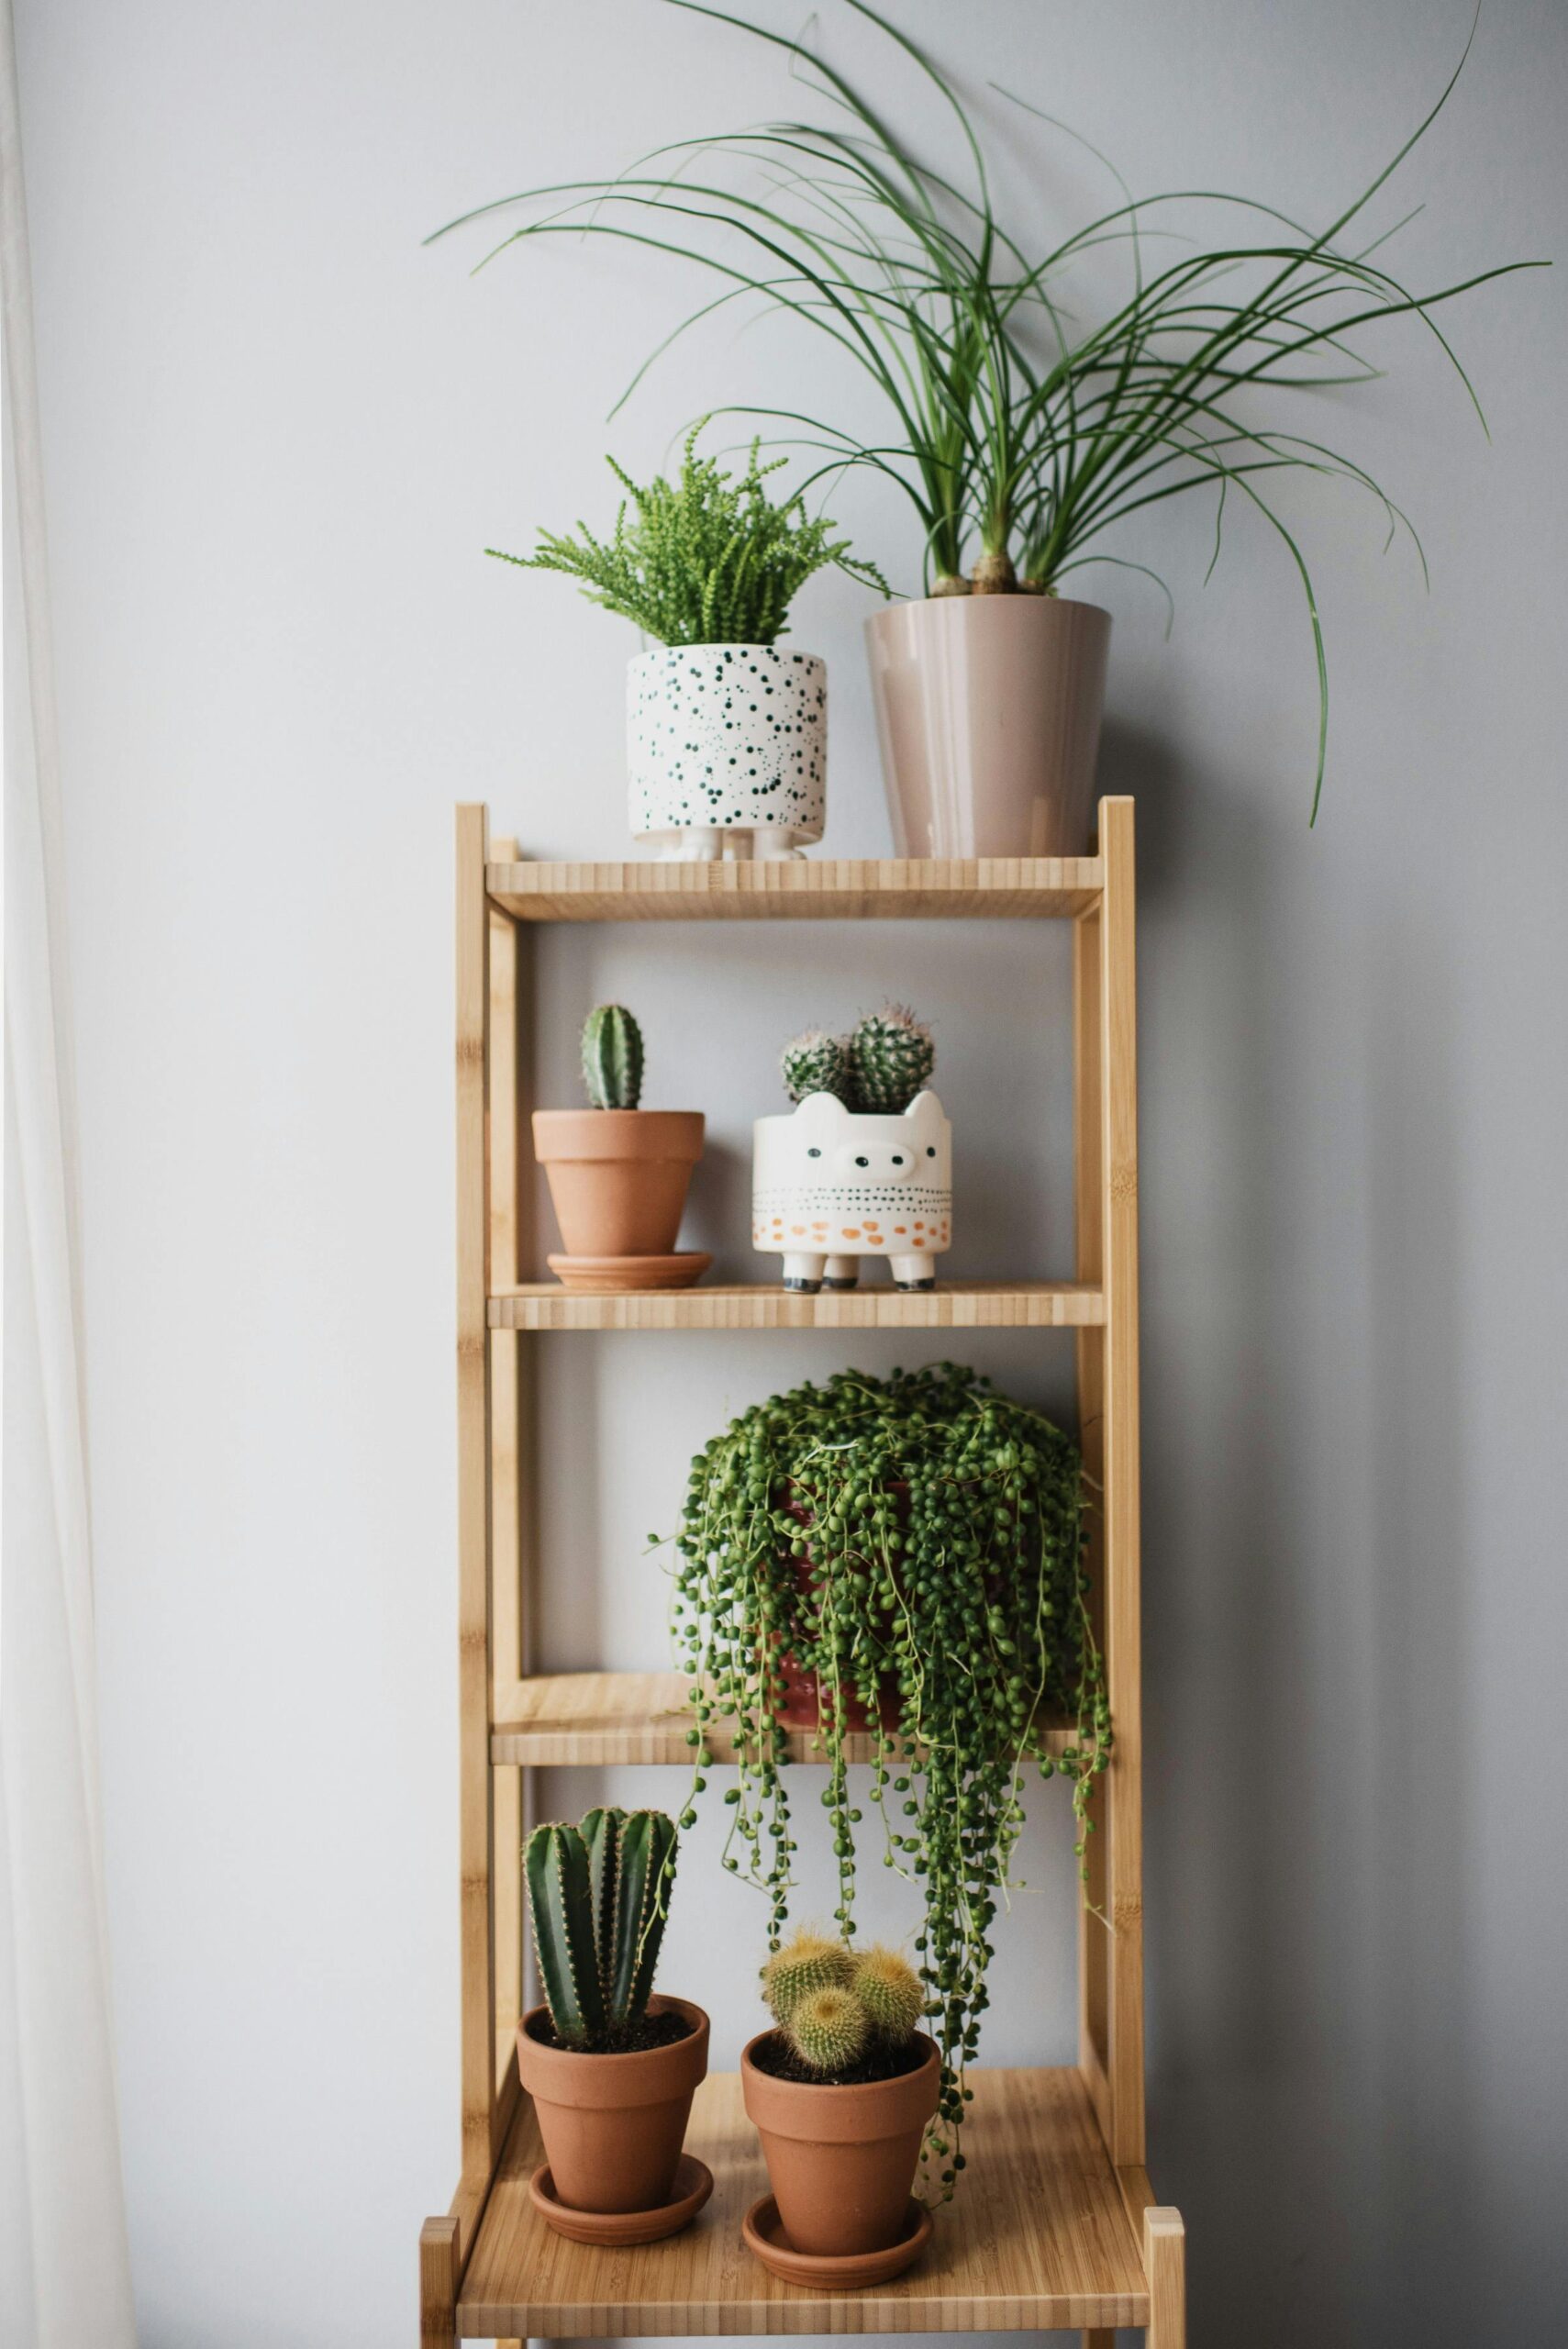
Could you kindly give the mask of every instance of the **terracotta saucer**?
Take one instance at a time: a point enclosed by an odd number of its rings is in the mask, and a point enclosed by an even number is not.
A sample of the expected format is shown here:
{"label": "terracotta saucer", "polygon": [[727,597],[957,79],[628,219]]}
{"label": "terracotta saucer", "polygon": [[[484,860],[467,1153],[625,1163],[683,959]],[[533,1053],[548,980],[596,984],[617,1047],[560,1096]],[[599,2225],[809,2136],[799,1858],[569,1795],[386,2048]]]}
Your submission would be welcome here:
{"label": "terracotta saucer", "polygon": [[556,2199],[550,2165],[542,2165],[531,2176],[528,2192],[531,2203],[554,2232],[575,2243],[605,2247],[631,2247],[650,2243],[675,2233],[688,2225],[710,2197],[714,2182],[710,2169],[697,2158],[683,2153],[675,2170],[675,2198],[658,2210],[623,2213],[598,2213],[570,2208]]}
{"label": "terracotta saucer", "polygon": [[679,1289],[693,1286],[711,1265],[712,1255],[701,1250],[651,1256],[575,1256],[561,1253],[547,1256],[548,1267],[566,1289],[579,1293],[604,1294],[616,1292]]}
{"label": "terracotta saucer", "polygon": [[845,2255],[815,2254],[797,2252],[787,2243],[773,2196],[769,2193],[753,2204],[744,2216],[741,2233],[748,2248],[770,2272],[785,2281],[808,2288],[827,2292],[862,2289],[890,2281],[908,2268],[927,2246],[932,2232],[931,2212],[911,2198],[907,2208],[906,2232],[896,2243],[884,2249]]}

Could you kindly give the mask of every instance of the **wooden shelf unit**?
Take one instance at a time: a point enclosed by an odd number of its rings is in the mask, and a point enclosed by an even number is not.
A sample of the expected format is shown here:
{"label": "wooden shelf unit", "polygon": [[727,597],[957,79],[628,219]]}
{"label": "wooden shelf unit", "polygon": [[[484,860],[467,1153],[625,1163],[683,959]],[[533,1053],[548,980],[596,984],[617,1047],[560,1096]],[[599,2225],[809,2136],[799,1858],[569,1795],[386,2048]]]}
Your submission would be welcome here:
{"label": "wooden shelf unit", "polygon": [[[1111,2349],[1115,2327],[1143,2328],[1151,2349],[1184,2349],[1184,2238],[1179,2214],[1154,2202],[1144,2163],[1133,811],[1130,799],[1101,800],[1096,853],[1078,860],[530,864],[510,842],[489,843],[484,807],[459,807],[457,879],[459,1623],[462,2169],[449,2212],[427,2221],[420,2241],[421,2344],[540,2337],[1080,2329],[1085,2349]],[[670,2243],[611,2254],[565,2244],[533,2217],[526,2184],[540,2155],[532,2114],[518,2087],[513,2033],[523,1998],[520,1846],[529,1769],[569,1765],[689,1764],[687,1685],[677,1673],[533,1675],[528,1609],[536,1586],[534,1406],[542,1336],[562,1330],[984,1328],[1073,1329],[1075,1338],[1081,1445],[1102,1499],[1092,1532],[1093,1600],[1117,1735],[1113,1763],[1096,1789],[1089,1898],[1104,1918],[1081,1918],[1078,2064],[1070,2069],[980,2072],[963,2185],[920,2264],[891,2288],[825,2299],[770,2279],[740,2244],[739,2215],[764,2181],[734,2076],[713,2076],[699,2093],[688,2143],[715,2169],[716,2193],[692,2229]],[[1073,921],[1077,1264],[1071,1282],[951,1283],[917,1296],[882,1287],[803,1298],[766,1286],[710,1286],[676,1293],[575,1297],[533,1276],[540,1256],[526,1217],[532,941],[550,920],[1062,918]],[[792,1738],[792,1761],[812,1762],[813,1740]],[[714,1724],[716,1759],[733,1751]]]}

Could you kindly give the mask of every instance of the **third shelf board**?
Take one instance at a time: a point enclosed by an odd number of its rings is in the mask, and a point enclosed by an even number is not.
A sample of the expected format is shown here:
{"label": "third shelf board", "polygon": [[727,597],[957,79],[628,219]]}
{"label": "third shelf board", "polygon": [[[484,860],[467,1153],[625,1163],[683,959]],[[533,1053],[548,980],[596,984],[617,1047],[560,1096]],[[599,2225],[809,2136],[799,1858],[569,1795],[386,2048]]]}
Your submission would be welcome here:
{"label": "third shelf board", "polygon": [[[669,1673],[574,1673],[532,1676],[495,1691],[490,1751],[493,1764],[531,1766],[692,1765],[693,1751],[687,1737],[694,1725],[684,1675]],[[716,1718],[709,1724],[707,1744],[717,1765],[736,1758],[732,1724]],[[790,1731],[788,1751],[793,1763],[822,1760],[812,1731]],[[846,1758],[854,1763],[870,1762],[874,1751],[870,1734],[845,1739]],[[1073,1741],[1073,1731],[1062,1726],[1048,1729],[1043,1742],[1054,1753]]]}
{"label": "third shelf board", "polygon": [[1147,2188],[1141,2171],[1117,2172],[1108,2161],[1084,2085],[1074,2070],[981,2070],[972,2075],[976,2095],[966,2132],[966,2166],[959,2197],[938,2215],[929,2252],[905,2277],[874,2290],[828,2298],[774,2279],[752,2259],[740,2242],[740,2216],[767,2185],[760,2144],[744,2114],[735,2075],[711,2075],[696,2091],[686,2144],[713,2169],[717,2189],[688,2232],[651,2247],[610,2253],[569,2244],[550,2232],[530,2206],[527,2184],[542,2154],[531,2109],[520,2104],[462,2282],[456,2320],[459,2339],[959,2332],[1135,2327],[1148,2324],[1151,2305],[1134,2228]]}
{"label": "third shelf board", "polygon": [[1098,1326],[1105,1320],[1104,1294],[1095,1286],[1057,1282],[941,1282],[930,1292],[906,1293],[885,1284],[812,1296],[787,1293],[778,1285],[701,1285],[686,1290],[574,1295],[553,1282],[523,1284],[490,1297],[489,1324],[492,1329],[523,1330],[937,1330],[990,1328],[1076,1328]]}

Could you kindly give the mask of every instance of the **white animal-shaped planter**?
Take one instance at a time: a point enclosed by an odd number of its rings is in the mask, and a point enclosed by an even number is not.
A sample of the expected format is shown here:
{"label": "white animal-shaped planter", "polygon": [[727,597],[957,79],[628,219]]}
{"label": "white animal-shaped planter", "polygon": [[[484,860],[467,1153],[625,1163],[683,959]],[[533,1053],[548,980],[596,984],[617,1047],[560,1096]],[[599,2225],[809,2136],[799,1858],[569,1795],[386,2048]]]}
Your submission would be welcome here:
{"label": "white animal-shaped planter", "polygon": [[755,1121],[753,1169],[753,1245],[759,1252],[782,1253],[784,1287],[803,1293],[855,1287],[862,1257],[885,1257],[897,1286],[916,1291],[935,1286],[936,1260],[951,1243],[951,1128],[935,1094],[925,1090],[899,1115],[854,1114],[829,1092],[812,1093],[791,1113]]}

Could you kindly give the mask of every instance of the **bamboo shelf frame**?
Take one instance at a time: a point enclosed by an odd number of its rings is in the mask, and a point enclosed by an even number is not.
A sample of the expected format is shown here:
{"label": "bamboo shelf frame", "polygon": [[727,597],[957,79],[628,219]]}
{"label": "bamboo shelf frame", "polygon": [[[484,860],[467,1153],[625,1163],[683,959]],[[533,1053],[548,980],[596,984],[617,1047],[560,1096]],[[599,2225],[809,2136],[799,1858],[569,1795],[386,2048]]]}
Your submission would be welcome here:
{"label": "bamboo shelf frame", "polygon": [[[462,2177],[448,2213],[427,2221],[420,2240],[421,2349],[459,2340],[735,2334],[1080,2330],[1085,2349],[1112,2349],[1115,2327],[1143,2328],[1150,2349],[1184,2349],[1184,2236],[1179,2213],[1155,2202],[1144,2165],[1134,833],[1130,799],[1100,801],[1096,853],[1075,860],[533,864],[489,834],[483,807],[459,807],[457,829],[458,1371]],[[1073,2068],[978,2073],[964,2188],[916,2269],[881,2291],[824,2299],[770,2279],[740,2243],[739,2212],[763,2188],[760,2157],[732,2076],[713,2076],[699,2092],[688,2143],[715,2169],[716,2194],[691,2231],[669,2243],[610,2254],[565,2244],[532,2216],[526,2184],[540,2155],[532,2113],[517,2085],[514,2033],[523,1998],[520,1846],[530,1768],[567,1765],[689,1764],[684,1679],[676,1674],[531,1674],[528,1608],[536,1583],[534,1407],[542,1338],[558,1330],[1067,1328],[1075,1333],[1081,1446],[1103,1499],[1092,1537],[1093,1597],[1118,1741],[1096,1792],[1089,1897],[1113,1928],[1084,1916],[1079,1929],[1079,2053]],[[539,1255],[525,1213],[532,950],[539,924],[559,921],[975,918],[1064,918],[1073,922],[1076,1275],[1071,1282],[944,1283],[927,1295],[881,1290],[797,1298],[768,1286],[709,1286],[667,1295],[573,1297],[532,1276]],[[812,1739],[798,1737],[791,1760],[812,1761]]]}

